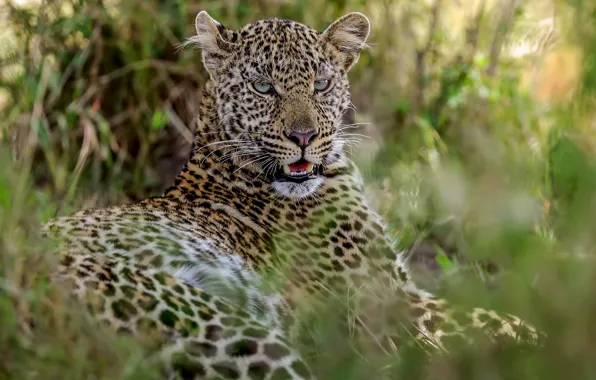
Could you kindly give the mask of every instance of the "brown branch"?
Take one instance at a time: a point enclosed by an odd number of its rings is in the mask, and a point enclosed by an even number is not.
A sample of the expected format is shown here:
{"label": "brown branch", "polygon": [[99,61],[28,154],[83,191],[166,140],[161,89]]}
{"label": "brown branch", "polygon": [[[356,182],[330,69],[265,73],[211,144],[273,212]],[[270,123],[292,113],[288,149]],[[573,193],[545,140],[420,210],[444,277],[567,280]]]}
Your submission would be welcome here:
{"label": "brown branch", "polygon": [[198,83],[203,83],[203,79],[200,75],[193,71],[188,69],[166,61],[151,59],[148,60],[136,61],[99,77],[96,84],[91,84],[87,90],[79,99],[76,103],[71,106],[75,109],[80,110],[88,101],[94,95],[104,86],[108,84],[112,81],[130,73],[130,72],[150,68],[154,68],[161,69],[173,74],[182,75],[193,80]]}
{"label": "brown branch", "polygon": [[419,112],[425,101],[424,96],[426,72],[425,58],[431,50],[439,19],[439,11],[442,4],[442,0],[435,0],[435,1],[431,9],[428,31],[428,37],[426,43],[423,48],[418,48],[415,53],[415,64],[416,86],[413,106],[410,113],[408,125],[411,122],[413,117],[417,117]]}
{"label": "brown branch", "polygon": [[491,45],[489,57],[489,63],[486,72],[487,76],[493,76],[496,72],[503,44],[516,11],[520,7],[519,0],[510,0],[508,4],[504,7],[499,20],[493,41]]}
{"label": "brown branch", "polygon": [[482,1],[470,27],[466,28],[466,39],[465,44],[470,47],[466,57],[466,52],[461,52],[457,54],[452,62],[449,62],[447,66],[460,67],[460,74],[455,78],[448,78],[451,80],[448,82],[442,77],[440,81],[440,89],[439,94],[434,103],[432,113],[435,123],[435,127],[440,133],[441,127],[438,123],[439,117],[449,98],[449,90],[456,86],[460,86],[466,79],[473,64],[474,57],[478,47],[478,38],[480,31],[485,8],[485,1]]}
{"label": "brown branch", "polygon": [[466,30],[466,44],[470,46],[470,53],[468,59],[469,64],[472,62],[477,51],[478,45],[478,38],[480,31],[482,23],[482,19],[484,15],[485,11],[486,4],[486,0],[482,0],[474,19],[472,26]]}

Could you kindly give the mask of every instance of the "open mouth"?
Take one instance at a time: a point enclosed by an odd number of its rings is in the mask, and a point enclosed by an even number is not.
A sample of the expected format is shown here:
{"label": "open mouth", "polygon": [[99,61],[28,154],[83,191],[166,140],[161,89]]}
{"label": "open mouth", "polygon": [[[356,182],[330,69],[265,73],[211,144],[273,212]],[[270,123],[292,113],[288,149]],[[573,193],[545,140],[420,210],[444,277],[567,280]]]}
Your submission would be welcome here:
{"label": "open mouth", "polygon": [[322,165],[315,164],[311,162],[302,159],[298,161],[291,164],[285,164],[279,168],[275,175],[276,181],[285,181],[299,183],[303,182],[307,180],[316,178],[318,175],[322,174]]}

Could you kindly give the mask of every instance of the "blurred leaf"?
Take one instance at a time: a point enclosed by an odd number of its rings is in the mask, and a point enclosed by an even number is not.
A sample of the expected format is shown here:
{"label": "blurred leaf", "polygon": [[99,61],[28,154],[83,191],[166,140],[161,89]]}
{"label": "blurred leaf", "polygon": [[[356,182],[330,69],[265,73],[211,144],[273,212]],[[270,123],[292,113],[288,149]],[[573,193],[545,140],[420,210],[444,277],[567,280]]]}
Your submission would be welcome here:
{"label": "blurred leaf", "polygon": [[453,268],[453,264],[445,252],[440,246],[436,245],[433,247],[435,248],[437,252],[436,259],[435,259],[438,265],[439,265],[443,272],[448,272]]}
{"label": "blurred leaf", "polygon": [[154,112],[151,124],[151,128],[154,130],[159,130],[163,128],[167,125],[168,121],[168,117],[166,113],[161,110],[158,110]]}

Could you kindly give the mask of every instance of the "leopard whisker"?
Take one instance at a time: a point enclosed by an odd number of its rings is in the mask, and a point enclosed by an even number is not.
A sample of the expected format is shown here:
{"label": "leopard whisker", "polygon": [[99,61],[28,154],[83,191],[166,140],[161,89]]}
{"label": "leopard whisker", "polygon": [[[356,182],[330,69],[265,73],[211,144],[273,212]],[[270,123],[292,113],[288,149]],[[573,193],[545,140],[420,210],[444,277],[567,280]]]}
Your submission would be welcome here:
{"label": "leopard whisker", "polygon": [[342,133],[337,133],[337,136],[342,137],[353,137],[366,138],[370,138],[372,137],[367,135],[355,133],[350,133],[340,132]]}
{"label": "leopard whisker", "polygon": [[251,164],[259,162],[269,157],[267,156],[260,156],[255,159],[247,162],[242,165],[237,169],[233,172],[235,173],[238,171]]}
{"label": "leopard whisker", "polygon": [[213,150],[213,151],[206,155],[201,161],[201,166],[205,159],[206,159],[217,151],[221,151],[222,149],[233,148],[234,150],[238,150],[243,149],[247,146],[238,146],[238,143],[232,143],[227,145],[226,145]]}
{"label": "leopard whisker", "polygon": [[236,149],[228,152],[219,159],[218,158],[218,162],[223,163],[224,163],[235,158],[239,158],[245,156],[252,156],[259,153],[258,151],[250,150],[244,150],[244,148],[238,148]]}
{"label": "leopard whisker", "polygon": [[262,165],[262,169],[255,178],[255,180],[259,178],[259,177],[266,169],[272,162],[275,162],[275,158],[273,157],[269,157],[269,159],[265,161]]}

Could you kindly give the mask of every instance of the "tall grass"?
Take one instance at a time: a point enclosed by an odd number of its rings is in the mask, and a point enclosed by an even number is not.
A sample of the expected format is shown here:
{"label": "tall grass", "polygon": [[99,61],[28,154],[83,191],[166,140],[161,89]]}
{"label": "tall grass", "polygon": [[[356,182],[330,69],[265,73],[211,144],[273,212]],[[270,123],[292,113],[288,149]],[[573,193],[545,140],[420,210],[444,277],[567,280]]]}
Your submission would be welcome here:
{"label": "tall grass", "polygon": [[173,179],[189,151],[194,118],[205,78],[198,52],[178,47],[191,34],[194,15],[204,9],[231,28],[268,16],[288,17],[321,29],[347,11],[362,11],[372,19],[371,46],[351,74],[355,119],[366,138],[351,153],[367,179],[367,190],[408,254],[416,277],[430,289],[458,304],[490,307],[518,314],[534,323],[549,335],[542,349],[481,344],[430,357],[416,347],[380,354],[355,349],[336,327],[332,313],[309,321],[313,344],[303,350],[322,379],[430,378],[593,379],[596,372],[596,304],[592,293],[596,280],[595,244],[596,170],[594,163],[594,105],[596,85],[596,8],[589,0],[547,1],[426,1],[266,1],[206,2],[175,0],[59,0],[23,5],[3,4],[0,63],[0,289],[0,378],[151,378],[157,375],[146,359],[150,347],[97,327],[67,295],[67,288],[46,282],[55,259],[37,234],[41,221],[81,208],[134,201],[162,191]]}

